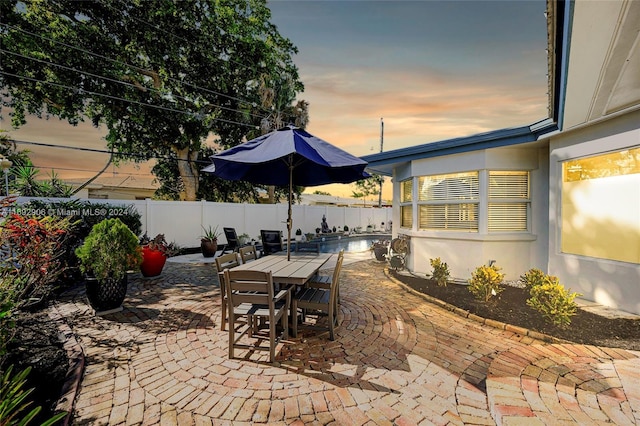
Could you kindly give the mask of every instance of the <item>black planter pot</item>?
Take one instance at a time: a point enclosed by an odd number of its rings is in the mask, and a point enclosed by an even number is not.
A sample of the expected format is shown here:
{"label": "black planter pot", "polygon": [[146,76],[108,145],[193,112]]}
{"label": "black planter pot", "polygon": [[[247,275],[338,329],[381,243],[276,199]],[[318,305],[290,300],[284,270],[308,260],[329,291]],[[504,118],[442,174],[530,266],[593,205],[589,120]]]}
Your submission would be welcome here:
{"label": "black planter pot", "polygon": [[374,253],[377,261],[382,261],[386,260],[385,255],[388,254],[388,250],[387,247],[374,247]]}
{"label": "black planter pot", "polygon": [[108,278],[100,282],[95,277],[86,277],[85,282],[87,299],[91,307],[98,312],[112,310],[120,307],[126,296],[128,280],[126,275],[120,280]]}

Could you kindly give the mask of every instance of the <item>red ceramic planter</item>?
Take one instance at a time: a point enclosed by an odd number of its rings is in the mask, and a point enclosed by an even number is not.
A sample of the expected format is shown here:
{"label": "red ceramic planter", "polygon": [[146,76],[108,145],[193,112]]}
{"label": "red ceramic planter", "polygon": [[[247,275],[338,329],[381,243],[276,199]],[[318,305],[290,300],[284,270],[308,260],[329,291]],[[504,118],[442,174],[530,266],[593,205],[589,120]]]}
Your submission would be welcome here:
{"label": "red ceramic planter", "polygon": [[142,247],[143,256],[143,260],[141,266],[140,265],[141,273],[146,277],[152,277],[160,275],[165,264],[167,257],[159,251],[150,249],[147,247]]}

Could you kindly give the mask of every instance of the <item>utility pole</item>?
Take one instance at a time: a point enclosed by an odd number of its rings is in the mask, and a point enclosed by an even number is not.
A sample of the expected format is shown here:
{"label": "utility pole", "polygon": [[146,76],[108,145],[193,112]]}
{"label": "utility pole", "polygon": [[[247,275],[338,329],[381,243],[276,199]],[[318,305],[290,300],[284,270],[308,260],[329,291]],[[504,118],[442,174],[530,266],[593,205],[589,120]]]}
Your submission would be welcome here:
{"label": "utility pole", "polygon": [[[383,118],[381,118],[381,125],[380,146],[380,153],[384,152],[383,151],[383,147],[384,129],[384,125]],[[383,181],[384,180],[380,179],[378,207],[380,208],[382,205],[382,189]]]}

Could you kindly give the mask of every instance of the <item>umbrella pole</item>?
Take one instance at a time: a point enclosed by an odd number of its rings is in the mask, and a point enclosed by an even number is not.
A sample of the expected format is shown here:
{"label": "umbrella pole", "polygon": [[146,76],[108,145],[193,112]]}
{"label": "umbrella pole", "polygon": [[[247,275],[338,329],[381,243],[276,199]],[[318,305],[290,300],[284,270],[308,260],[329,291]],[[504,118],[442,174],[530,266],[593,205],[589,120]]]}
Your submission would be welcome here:
{"label": "umbrella pole", "polygon": [[293,159],[290,155],[289,168],[290,175],[289,178],[289,190],[288,209],[288,213],[287,228],[288,232],[287,247],[287,260],[290,261],[291,243],[292,217],[292,202],[293,180],[293,163],[292,165]]}

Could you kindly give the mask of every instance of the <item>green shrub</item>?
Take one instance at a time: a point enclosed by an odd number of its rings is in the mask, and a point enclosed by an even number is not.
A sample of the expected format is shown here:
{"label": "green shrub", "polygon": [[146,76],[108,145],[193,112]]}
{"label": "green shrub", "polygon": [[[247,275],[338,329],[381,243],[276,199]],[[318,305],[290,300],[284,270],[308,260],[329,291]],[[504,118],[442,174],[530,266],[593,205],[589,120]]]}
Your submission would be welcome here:
{"label": "green shrub", "polygon": [[494,265],[488,266],[483,265],[479,267],[472,273],[472,277],[469,281],[469,291],[474,295],[476,299],[486,302],[488,302],[491,297],[500,293],[504,289],[501,285],[504,278],[504,274],[499,272],[501,268]]}
{"label": "green shrub", "polygon": [[15,323],[12,314],[13,314],[15,297],[13,293],[13,286],[8,281],[0,280],[0,371],[2,371],[2,367],[7,351],[7,345],[14,335],[14,329]]}
{"label": "green shrub", "polygon": [[94,226],[82,245],[76,249],[82,272],[92,275],[100,281],[108,279],[121,280],[126,274],[128,269],[137,269],[142,261],[142,250],[137,236],[117,218],[105,219]]}
{"label": "green shrub", "polygon": [[530,291],[531,298],[527,300],[526,304],[541,313],[545,319],[560,327],[568,327],[571,322],[571,317],[575,315],[577,310],[577,306],[574,300],[580,294],[571,292],[558,282],[558,277],[546,276],[543,283],[532,287]]}
{"label": "green shrub", "polygon": [[545,282],[546,274],[540,270],[535,268],[532,268],[523,275],[520,276],[520,281],[524,283],[527,290],[531,291],[533,287],[541,285]]}
{"label": "green shrub", "polygon": [[441,259],[438,257],[434,259],[430,259],[430,263],[433,269],[433,273],[431,274],[431,278],[437,282],[438,286],[446,286],[448,282],[450,276],[450,272],[448,266],[446,262],[442,262]]}
{"label": "green shrub", "polygon": [[[33,420],[36,415],[41,411],[41,407],[38,406],[27,411],[32,403],[27,397],[32,393],[33,389],[24,390],[23,388],[26,382],[26,378],[31,370],[30,366],[14,375],[13,374],[13,366],[9,366],[6,371],[1,374],[0,379],[0,425],[26,425]],[[47,426],[52,425],[64,417],[67,413],[62,412],[41,423],[41,426]]]}
{"label": "green shrub", "polygon": [[94,225],[106,218],[118,218],[136,235],[140,235],[142,226],[141,221],[141,216],[133,205],[123,205],[96,203],[80,200],[49,201],[37,200],[31,200],[30,202],[16,208],[36,213],[40,212],[44,215],[60,216],[66,218],[74,224],[61,250],[62,254],[60,260],[66,268],[61,281],[70,285],[80,280],[81,276],[78,269],[78,260],[74,250],[82,244]]}

